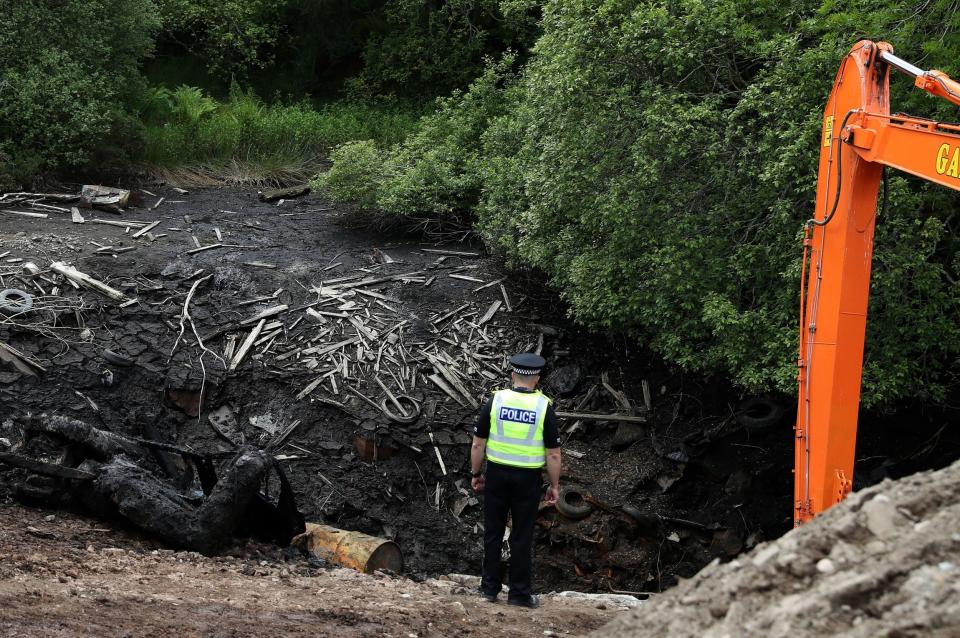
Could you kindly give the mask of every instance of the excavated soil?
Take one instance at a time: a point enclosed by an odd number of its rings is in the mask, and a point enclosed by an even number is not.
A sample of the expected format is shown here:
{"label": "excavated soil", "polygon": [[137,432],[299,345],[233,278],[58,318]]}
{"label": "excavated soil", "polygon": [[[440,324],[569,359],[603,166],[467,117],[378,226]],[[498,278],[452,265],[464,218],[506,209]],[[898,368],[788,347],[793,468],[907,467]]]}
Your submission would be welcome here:
{"label": "excavated soil", "polygon": [[542,608],[533,611],[484,601],[453,580],[431,580],[422,584],[382,574],[368,576],[344,569],[316,569],[274,547],[248,542],[212,559],[192,552],[173,552],[137,535],[88,518],[0,505],[0,634],[11,636],[56,636],[62,638],[96,636],[148,636],[155,637],[264,636],[402,637],[582,635],[621,611],[611,606],[565,598],[544,597]]}
{"label": "excavated soil", "polygon": [[[469,492],[468,445],[476,410],[465,399],[453,400],[425,378],[435,372],[425,354],[446,357],[475,400],[503,385],[504,354],[541,347],[551,369],[544,385],[560,410],[641,413],[649,396],[647,424],[565,420],[562,485],[579,486],[593,502],[591,515],[575,521],[545,507],[538,522],[535,589],[659,592],[694,574],[716,557],[727,559],[787,531],[791,525],[792,414],[788,408],[760,429],[741,425],[740,397],[721,382],[667,369],[659,360],[615,338],[588,334],[566,321],[557,296],[531,275],[509,271],[479,247],[362,231],[341,224],[343,210],[314,196],[268,205],[248,191],[209,190],[180,194],[166,187],[149,187],[157,195],[119,215],[87,210],[82,226],[54,211],[45,219],[0,215],[0,285],[34,292],[44,309],[29,321],[0,321],[0,338],[46,367],[46,373],[34,378],[0,364],[0,436],[17,446],[20,421],[29,415],[60,413],[123,434],[172,443],[205,453],[227,452],[235,446],[211,427],[210,412],[228,408],[247,444],[265,446],[293,423],[296,427],[276,449],[307,519],[395,540],[405,553],[406,573],[419,580],[446,573],[478,573],[481,554],[482,501]],[[940,413],[905,421],[894,417],[863,423],[856,487],[956,459],[960,441]],[[341,351],[349,373],[310,387],[329,363],[290,353],[317,338],[320,345],[354,334],[345,317],[321,325],[303,311],[327,285],[347,277],[388,280],[366,286],[343,306],[317,306],[396,333],[409,361],[392,345],[396,365],[350,347]],[[219,355],[240,345],[255,323],[242,321],[280,303],[290,310],[267,320],[281,324],[232,371],[211,354],[203,355],[189,327],[171,359],[185,300],[195,282],[211,274],[191,298],[190,313],[206,346]],[[404,426],[393,421],[345,388],[349,386],[378,402],[383,395],[373,376],[395,390],[401,382],[421,406],[436,402],[434,415]],[[137,299],[126,307],[91,290],[72,290],[47,269],[59,259]],[[0,469],[0,495],[30,502],[24,471]],[[130,237],[137,230],[91,223],[92,217],[161,223],[151,231],[156,240]],[[195,238],[203,247],[222,242],[229,246],[192,253]],[[481,318],[498,298],[506,302],[484,323]],[[38,278],[22,274],[25,261],[39,266]],[[438,255],[438,248],[478,255]]]}
{"label": "excavated soil", "polygon": [[943,470],[920,473],[895,482],[888,481],[855,493],[814,521],[725,564],[713,563],[692,578],[590,635],[596,638],[696,637],[701,638],[741,637],[792,638],[838,636],[863,638],[956,637],[960,632],[960,461]]}

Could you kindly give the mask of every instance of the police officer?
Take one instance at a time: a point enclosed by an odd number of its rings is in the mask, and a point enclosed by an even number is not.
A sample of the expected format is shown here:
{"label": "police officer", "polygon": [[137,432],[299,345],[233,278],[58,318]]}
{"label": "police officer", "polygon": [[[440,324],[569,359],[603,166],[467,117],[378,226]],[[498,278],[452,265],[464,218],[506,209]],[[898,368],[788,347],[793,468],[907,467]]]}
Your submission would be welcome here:
{"label": "police officer", "polygon": [[[481,407],[474,433],[471,451],[472,486],[475,492],[485,492],[484,513],[484,555],[481,593],[488,601],[495,602],[501,589],[500,561],[502,543],[508,515],[512,513],[512,530],[509,538],[510,552],[508,604],[534,608],[539,605],[538,598],[531,593],[531,569],[534,526],[541,498],[542,468],[546,466],[550,484],[544,501],[549,505],[555,504],[558,497],[561,462],[560,441],[557,419],[549,398],[536,389],[545,361],[540,355],[522,352],[510,358],[512,388],[496,391]],[[482,469],[484,458],[487,462],[485,475]]]}

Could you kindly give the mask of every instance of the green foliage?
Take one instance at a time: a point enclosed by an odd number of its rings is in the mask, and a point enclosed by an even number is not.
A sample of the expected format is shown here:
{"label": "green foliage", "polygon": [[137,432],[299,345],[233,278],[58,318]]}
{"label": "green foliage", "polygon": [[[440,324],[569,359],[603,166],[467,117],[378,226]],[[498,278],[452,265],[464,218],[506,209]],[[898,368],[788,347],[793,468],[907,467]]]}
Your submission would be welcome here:
{"label": "green foliage", "polygon": [[382,178],[383,167],[379,151],[373,139],[343,144],[332,150],[329,156],[334,165],[331,169],[319,175],[312,183],[314,189],[325,192],[339,200],[351,202],[364,208],[370,208],[376,205],[378,191]]}
{"label": "green foliage", "polygon": [[[802,225],[812,212],[822,108],[840,61],[858,33],[885,34],[903,57],[957,75],[958,11],[946,0],[934,1],[917,13],[911,3],[805,0],[791,4],[745,0],[682,0],[635,2],[616,0],[553,0],[544,7],[541,35],[520,75],[495,82],[504,72],[492,70],[425,119],[416,134],[386,154],[377,187],[377,205],[394,214],[474,215],[481,231],[513,259],[543,269],[566,298],[575,317],[587,325],[633,335],[686,369],[722,372],[749,390],[794,390]],[[960,289],[957,285],[957,195],[905,177],[891,179],[890,205],[878,225],[864,376],[864,402],[870,406],[908,397],[943,400],[960,372]],[[955,108],[912,89],[910,82],[894,77],[893,108],[949,121],[957,119]]]}
{"label": "green foliage", "polygon": [[36,0],[21,0],[17,2],[5,2],[0,31],[0,154],[6,154],[12,175],[21,181],[38,172],[81,167],[93,161],[121,162],[137,139],[136,126],[128,113],[142,85],[137,65],[152,50],[152,36],[159,25],[153,3],[149,0],[69,0],[53,3]]}
{"label": "green foliage", "polygon": [[439,100],[437,112],[424,118],[416,132],[395,148],[384,163],[384,177],[378,193],[378,205],[386,211],[396,214],[424,213],[436,215],[452,215],[464,212],[477,200],[481,186],[478,163],[480,138],[492,117],[504,110],[507,97],[503,87],[514,79],[509,70],[514,60],[509,54],[503,61],[488,68],[470,87],[466,93],[455,92],[452,97]]}
{"label": "green foliage", "polygon": [[[263,94],[319,95],[341,88],[346,80],[352,96],[368,99],[396,95],[408,98],[424,95],[432,97],[468,83],[482,70],[484,58],[511,48],[525,51],[535,40],[541,0],[452,0],[445,2],[422,0],[361,0],[354,2],[302,0],[158,0],[165,27],[160,42],[161,58],[149,68],[151,79],[171,85],[186,83],[218,91],[235,77],[253,85]],[[194,70],[199,66],[207,69],[209,78],[198,78]]]}
{"label": "green foliage", "polygon": [[199,88],[186,86],[180,86],[170,94],[171,102],[171,114],[176,121],[189,127],[198,125],[202,118],[216,109],[216,102],[208,96]]}
{"label": "green foliage", "polygon": [[[498,64],[492,65],[472,83],[467,93],[454,92],[453,96],[439,100],[437,111],[423,118],[416,129],[384,159],[369,144],[348,145],[332,156],[333,168],[318,178],[322,183],[336,182],[340,186],[330,189],[331,194],[345,201],[354,201],[368,207],[374,203],[381,209],[394,215],[424,214],[443,216],[453,216],[465,213],[478,198],[481,186],[479,159],[480,140],[491,118],[505,110],[509,94],[504,88],[516,81],[510,69],[515,59],[509,54]],[[362,202],[346,193],[343,175],[361,181],[367,174],[372,178],[369,183],[349,187],[365,195]]]}
{"label": "green foliage", "polygon": [[317,159],[335,146],[357,139],[372,139],[381,144],[393,144],[404,138],[414,127],[419,113],[407,105],[371,106],[348,102],[333,103],[317,107],[305,102],[288,105],[263,103],[252,92],[240,90],[235,84],[227,101],[218,102],[197,88],[181,87],[171,94],[170,108],[165,117],[148,123],[145,133],[146,145],[145,158],[148,163],[163,167],[224,163],[234,161],[253,163],[301,163],[305,160]]}
{"label": "green foliage", "polygon": [[188,50],[205,61],[211,75],[227,78],[234,76],[245,77],[250,70],[264,67],[272,61],[272,50],[282,29],[280,13],[286,4],[283,0],[157,0],[166,38],[183,43]]}
{"label": "green foliage", "polygon": [[396,91],[426,90],[434,92],[438,89],[465,86],[483,69],[485,57],[500,54],[507,48],[526,48],[532,43],[536,33],[536,17],[540,3],[529,0],[451,0],[439,3],[422,0],[388,0],[383,7],[383,26],[372,31],[367,41],[364,53],[365,68],[357,83],[369,93]]}

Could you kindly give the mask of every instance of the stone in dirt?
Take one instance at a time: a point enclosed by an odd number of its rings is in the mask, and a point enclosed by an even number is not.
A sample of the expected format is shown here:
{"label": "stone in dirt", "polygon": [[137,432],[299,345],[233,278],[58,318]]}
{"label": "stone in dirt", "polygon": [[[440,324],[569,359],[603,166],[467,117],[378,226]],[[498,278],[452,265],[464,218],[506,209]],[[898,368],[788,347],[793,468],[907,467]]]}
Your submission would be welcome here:
{"label": "stone in dirt", "polygon": [[283,199],[289,199],[305,195],[310,193],[310,186],[305,184],[286,188],[271,189],[257,193],[261,202],[271,202]]}
{"label": "stone in dirt", "polygon": [[224,405],[208,413],[208,419],[216,432],[235,445],[239,446],[244,444],[245,440],[243,432],[239,427],[237,420],[233,411],[229,405]]}
{"label": "stone in dirt", "polygon": [[726,564],[712,563],[695,576],[591,634],[594,638],[688,637],[788,637],[959,636],[960,628],[960,532],[960,461],[942,470],[917,474],[895,482],[888,481],[856,493],[809,523]]}

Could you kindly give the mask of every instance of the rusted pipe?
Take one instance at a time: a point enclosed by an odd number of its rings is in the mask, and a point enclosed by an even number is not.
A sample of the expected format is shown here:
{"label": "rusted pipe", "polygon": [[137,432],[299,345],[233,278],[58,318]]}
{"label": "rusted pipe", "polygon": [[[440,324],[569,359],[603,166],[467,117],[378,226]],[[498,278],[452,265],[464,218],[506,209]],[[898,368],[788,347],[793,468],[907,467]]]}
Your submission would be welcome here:
{"label": "rusted pipe", "polygon": [[395,573],[402,573],[403,563],[402,552],[397,544],[391,541],[367,535],[359,532],[342,530],[322,524],[306,523],[306,531],[293,539],[290,545],[314,552],[317,556],[336,564],[369,574],[381,569],[389,570]]}

